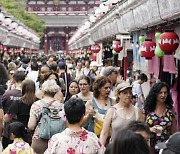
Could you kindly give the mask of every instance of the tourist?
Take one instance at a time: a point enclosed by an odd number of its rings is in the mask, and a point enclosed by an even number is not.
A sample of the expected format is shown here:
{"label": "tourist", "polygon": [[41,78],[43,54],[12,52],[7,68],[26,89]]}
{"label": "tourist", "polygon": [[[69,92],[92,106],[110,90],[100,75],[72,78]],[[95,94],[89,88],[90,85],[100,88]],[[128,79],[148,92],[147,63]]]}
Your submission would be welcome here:
{"label": "tourist", "polygon": [[130,130],[125,129],[120,131],[118,131],[116,136],[112,144],[112,148],[111,153],[114,154],[150,154],[148,145],[146,141],[141,135],[137,134]]}
{"label": "tourist", "polygon": [[109,132],[112,127],[111,138],[112,142],[117,134],[118,130],[121,130],[127,127],[129,123],[135,120],[137,120],[144,121],[144,117],[141,111],[137,108],[131,104],[132,91],[132,87],[129,83],[125,82],[118,84],[118,86],[116,88],[117,94],[116,99],[116,103],[113,107],[108,110],[105,117],[102,131],[100,137],[100,141],[104,146],[106,142],[109,135]]}
{"label": "tourist", "polygon": [[45,153],[46,154],[58,154],[63,153],[61,154],[69,153],[78,154],[82,153],[87,154],[103,154],[104,150],[104,149],[99,142],[98,139],[94,133],[88,131],[81,127],[81,125],[83,118],[85,114],[85,105],[82,99],[76,98],[72,98],[66,102],[64,106],[66,116],[68,123],[68,128],[67,128],[62,132],[57,134],[52,137],[48,144],[48,147]]}
{"label": "tourist", "polygon": [[1,153],[4,154],[21,154],[19,153],[26,154],[35,154],[34,150],[31,148],[29,144],[24,141],[26,138],[26,133],[25,126],[20,122],[14,122],[9,125],[9,136],[12,141],[13,139],[13,143],[8,145],[8,147],[4,149],[5,150]]}
{"label": "tourist", "polygon": [[42,84],[42,90],[44,93],[44,95],[42,99],[33,103],[33,105],[31,106],[29,122],[28,123],[28,128],[33,131],[34,131],[34,134],[32,140],[32,145],[31,145],[34,150],[37,154],[43,154],[44,152],[47,148],[48,140],[42,139],[40,138],[39,133],[39,129],[42,110],[44,106],[45,106],[51,109],[51,108],[61,110],[59,109],[63,109],[63,104],[58,101],[54,99],[55,94],[60,90],[59,86],[57,85],[55,80],[51,79],[46,81]]}
{"label": "tourist", "polygon": [[108,109],[113,105],[114,101],[110,98],[109,97],[110,90],[111,84],[110,80],[106,77],[103,76],[97,79],[96,79],[93,85],[93,98],[86,103],[86,114],[83,122],[84,124],[90,120],[88,127],[88,130],[93,132],[99,137],[101,132],[104,120],[104,117]]}
{"label": "tourist", "polygon": [[157,82],[159,83],[155,83],[151,89],[145,101],[145,105],[144,108],[146,116],[146,121],[148,124],[150,128],[151,134],[151,138],[150,142],[151,146],[151,154],[157,153],[159,152],[155,152],[155,145],[160,142],[165,142],[170,136],[171,135],[176,132],[176,119],[174,114],[172,110],[173,110],[173,102],[171,96],[169,87],[166,83],[162,82]]}

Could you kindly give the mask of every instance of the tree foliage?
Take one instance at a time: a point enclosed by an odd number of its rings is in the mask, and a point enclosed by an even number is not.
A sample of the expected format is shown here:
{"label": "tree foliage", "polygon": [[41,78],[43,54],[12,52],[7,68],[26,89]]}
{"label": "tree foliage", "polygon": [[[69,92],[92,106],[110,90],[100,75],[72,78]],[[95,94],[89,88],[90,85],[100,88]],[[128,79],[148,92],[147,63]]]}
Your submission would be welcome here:
{"label": "tree foliage", "polygon": [[4,10],[5,10],[13,16],[18,20],[24,24],[28,27],[33,30],[39,34],[39,36],[42,36],[44,29],[44,22],[40,19],[34,14],[27,13],[25,8],[26,0],[0,0],[0,4],[2,5],[3,9]]}

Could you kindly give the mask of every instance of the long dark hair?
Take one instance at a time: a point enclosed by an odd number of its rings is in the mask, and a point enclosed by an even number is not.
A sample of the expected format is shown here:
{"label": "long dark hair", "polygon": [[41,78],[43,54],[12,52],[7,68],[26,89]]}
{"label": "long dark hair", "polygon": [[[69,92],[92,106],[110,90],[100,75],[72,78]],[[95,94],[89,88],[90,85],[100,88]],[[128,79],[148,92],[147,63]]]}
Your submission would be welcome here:
{"label": "long dark hair", "polygon": [[[68,85],[68,88],[67,95],[64,102],[68,101],[72,96],[69,92],[69,90],[71,83],[76,83],[78,85],[78,89],[79,87],[78,82],[76,80],[72,80]],[[78,91],[78,93],[79,93],[79,92]]]}
{"label": "long dark hair", "polygon": [[0,65],[0,85],[6,85],[6,83],[8,80],[8,76],[7,71],[5,67],[1,62]]}
{"label": "long dark hair", "polygon": [[150,153],[148,145],[146,141],[140,134],[135,134],[133,131],[125,129],[120,131],[117,134],[112,146],[111,153],[112,154],[148,154]]}
{"label": "long dark hair", "polygon": [[28,105],[32,105],[35,101],[35,85],[34,81],[30,80],[26,79],[28,80],[24,80],[22,83],[22,99],[23,103],[27,104]]}
{"label": "long dark hair", "polygon": [[157,103],[157,96],[163,87],[166,87],[167,89],[167,97],[165,101],[166,108],[168,109],[172,109],[173,105],[173,101],[170,93],[170,89],[168,85],[164,82],[159,82],[155,84],[154,84],[152,88],[151,88],[149,93],[145,101],[145,105],[144,108],[146,114],[150,113],[148,112],[153,112],[155,110]]}

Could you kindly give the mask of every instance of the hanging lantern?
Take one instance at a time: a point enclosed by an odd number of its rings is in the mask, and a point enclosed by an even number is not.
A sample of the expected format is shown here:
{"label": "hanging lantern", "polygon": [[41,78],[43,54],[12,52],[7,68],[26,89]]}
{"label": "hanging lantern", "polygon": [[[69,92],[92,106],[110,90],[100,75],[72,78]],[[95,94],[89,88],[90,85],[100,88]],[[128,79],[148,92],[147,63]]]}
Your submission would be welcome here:
{"label": "hanging lantern", "polygon": [[92,52],[95,53],[100,53],[98,52],[102,49],[101,48],[97,43],[96,45],[92,45],[91,48]]}
{"label": "hanging lantern", "polygon": [[171,31],[167,31],[162,34],[161,35],[159,39],[159,45],[160,49],[164,51],[166,55],[167,54],[171,54],[175,52],[179,45],[179,38],[177,34],[172,30]]}
{"label": "hanging lantern", "polygon": [[14,54],[19,54],[20,52],[20,50],[19,49],[15,49],[14,52]]}
{"label": "hanging lantern", "polygon": [[112,46],[114,51],[118,52],[119,54],[120,50],[121,52],[123,48],[121,44],[121,41],[113,41],[113,45]]}
{"label": "hanging lantern", "polygon": [[5,50],[7,51],[6,52],[10,55],[12,54],[12,50],[9,48]]}
{"label": "hanging lantern", "polygon": [[7,47],[5,45],[3,48],[4,52],[6,52],[7,51]]}
{"label": "hanging lantern", "polygon": [[87,52],[90,56],[92,54],[92,50],[90,49],[88,49]]}
{"label": "hanging lantern", "polygon": [[160,57],[164,56],[164,52],[160,49],[159,44],[159,39],[162,33],[158,32],[155,34],[156,42],[156,47],[155,52],[155,56]]}
{"label": "hanging lantern", "polygon": [[3,45],[0,45],[0,51],[3,51],[4,47],[3,49]]}
{"label": "hanging lantern", "polygon": [[[145,40],[145,36],[144,35],[140,35],[142,36],[139,36],[139,44],[141,47],[142,44]],[[141,54],[141,48],[139,48],[138,53],[139,56],[143,56]]]}
{"label": "hanging lantern", "polygon": [[145,57],[146,59],[150,59],[156,54],[154,52],[156,47],[156,43],[154,42],[150,39],[146,39],[145,42],[142,43],[141,48],[141,53],[142,57]]}
{"label": "hanging lantern", "polygon": [[112,54],[114,55],[119,54],[114,50],[112,50]]}

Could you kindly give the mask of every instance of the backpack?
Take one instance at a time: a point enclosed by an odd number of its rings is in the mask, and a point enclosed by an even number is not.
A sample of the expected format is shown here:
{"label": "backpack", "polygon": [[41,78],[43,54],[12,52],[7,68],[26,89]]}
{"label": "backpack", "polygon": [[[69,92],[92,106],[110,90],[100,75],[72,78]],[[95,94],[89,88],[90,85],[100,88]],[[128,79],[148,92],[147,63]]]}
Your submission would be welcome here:
{"label": "backpack", "polygon": [[40,138],[45,139],[50,139],[54,134],[61,133],[66,128],[65,121],[60,115],[60,112],[62,112],[63,106],[63,105],[58,109],[51,109],[45,106],[44,108],[43,106],[41,118],[39,124],[40,122],[39,129],[39,133],[38,133]]}

